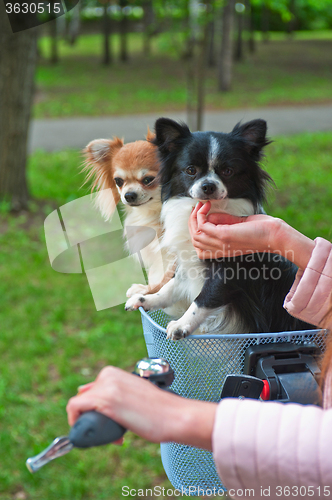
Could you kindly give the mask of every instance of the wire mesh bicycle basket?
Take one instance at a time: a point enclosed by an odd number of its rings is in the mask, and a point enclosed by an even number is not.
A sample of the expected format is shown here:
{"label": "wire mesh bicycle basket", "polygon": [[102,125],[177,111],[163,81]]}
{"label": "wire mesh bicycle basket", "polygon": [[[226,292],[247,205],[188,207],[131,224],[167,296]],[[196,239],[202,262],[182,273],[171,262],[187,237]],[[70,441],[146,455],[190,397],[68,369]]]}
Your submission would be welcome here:
{"label": "wire mesh bicycle basket", "polygon": [[[147,313],[140,307],[144,335],[149,357],[163,357],[169,362],[175,373],[175,379],[171,387],[176,393],[187,398],[218,402],[226,376],[230,374],[243,373],[243,368],[245,352],[248,347],[257,344],[266,344],[288,342],[293,344],[306,343],[314,343],[324,352],[324,337],[319,330],[294,331],[278,333],[258,334],[220,335],[192,335],[185,339],[174,341],[166,339],[166,327],[170,317],[161,311]],[[161,443],[161,458],[166,473],[173,486],[184,494],[193,496],[198,495],[209,495],[211,490],[222,494],[227,490],[219,479],[211,452],[197,448],[175,443]]]}

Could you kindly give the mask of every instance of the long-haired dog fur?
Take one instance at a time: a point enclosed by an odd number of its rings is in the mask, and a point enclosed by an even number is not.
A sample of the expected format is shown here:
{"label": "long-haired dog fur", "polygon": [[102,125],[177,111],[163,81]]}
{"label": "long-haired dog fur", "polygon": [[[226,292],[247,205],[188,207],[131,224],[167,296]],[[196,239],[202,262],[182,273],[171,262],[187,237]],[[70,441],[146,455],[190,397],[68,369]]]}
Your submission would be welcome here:
{"label": "long-haired dog fur", "polygon": [[[157,177],[160,166],[157,149],[151,142],[156,137],[148,129],[147,140],[140,140],[124,144],[123,140],[117,137],[111,139],[97,139],[89,143],[83,151],[86,159],[84,169],[87,173],[86,181],[93,180],[92,189],[97,191],[96,203],[105,219],[110,219],[116,208],[117,204],[121,201],[125,210],[124,235],[127,239],[127,248],[131,253],[135,253],[135,248],[140,250],[144,265],[148,272],[148,285],[138,284],[133,284],[126,293],[128,297],[136,293],[152,293],[160,289],[166,281],[174,275],[173,262],[169,261],[167,252],[159,247],[162,234],[162,225],[160,219],[161,205],[161,189]],[[148,241],[151,234],[146,228],[152,228],[156,234],[153,240]],[[130,228],[130,240],[128,236],[128,228]]]}
{"label": "long-haired dog fur", "polygon": [[178,265],[175,276],[157,293],[144,296],[138,294],[127,300],[126,309],[133,310],[141,306],[146,310],[166,308],[180,301],[186,300],[186,311],[178,320],[169,322],[167,329],[168,338],[177,339],[187,336],[199,328],[201,333],[247,333],[274,332],[310,328],[312,327],[290,316],[283,307],[283,301],[295,278],[296,266],[278,254],[256,253],[236,257],[202,261],[197,256],[189,235],[188,222],[192,209],[198,201],[211,201],[211,212],[224,212],[239,216],[246,216],[261,212],[267,186],[272,179],[259,165],[263,149],[270,143],[266,136],[266,121],[256,120],[243,124],[237,124],[230,133],[205,132],[191,132],[186,125],[166,118],[159,118],[155,124],[156,136],[153,142],[158,146],[161,163],[160,176],[163,202],[162,215],[165,231],[163,242],[164,246],[176,252]]}

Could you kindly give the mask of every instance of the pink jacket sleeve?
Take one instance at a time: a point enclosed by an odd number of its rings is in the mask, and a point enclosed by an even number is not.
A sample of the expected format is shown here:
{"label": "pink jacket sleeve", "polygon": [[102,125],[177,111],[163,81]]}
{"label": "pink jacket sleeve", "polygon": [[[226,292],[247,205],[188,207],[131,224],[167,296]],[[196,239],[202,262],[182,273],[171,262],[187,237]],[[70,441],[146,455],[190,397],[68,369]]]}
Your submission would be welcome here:
{"label": "pink jacket sleeve", "polygon": [[[248,400],[226,399],[219,403],[213,431],[213,452],[218,472],[230,495],[235,498],[245,498],[244,489],[253,490],[255,498],[264,498],[261,487],[269,499],[290,498],[295,497],[296,489],[292,489],[293,495],[282,487],[303,487],[297,496],[307,498],[332,498],[332,408],[324,410],[318,407]],[[290,314],[319,327],[330,306],[330,295],[332,288],[332,244],[321,238],[317,238],[307,269],[298,271],[295,282],[285,300],[284,306]],[[332,377],[329,372],[329,382]]]}
{"label": "pink jacket sleeve", "polygon": [[330,306],[330,295],[332,288],[332,244],[326,240],[318,237],[315,241],[315,246],[308,264],[304,271],[299,269],[294,283],[284,302],[284,306],[290,314],[307,322],[320,326],[322,321]]}
{"label": "pink jacket sleeve", "polygon": [[[291,403],[285,404],[252,400],[224,399],[218,406],[213,435],[213,452],[219,476],[233,498],[244,498],[244,490],[254,490],[253,498],[265,498],[261,493],[261,488],[270,495],[264,495],[270,499],[293,497],[286,494],[280,495],[280,487],[302,487],[302,495],[296,495],[303,498],[332,498],[332,409],[326,410],[313,406],[303,406]],[[305,487],[307,493],[303,495]],[[315,496],[311,495],[314,490]]]}

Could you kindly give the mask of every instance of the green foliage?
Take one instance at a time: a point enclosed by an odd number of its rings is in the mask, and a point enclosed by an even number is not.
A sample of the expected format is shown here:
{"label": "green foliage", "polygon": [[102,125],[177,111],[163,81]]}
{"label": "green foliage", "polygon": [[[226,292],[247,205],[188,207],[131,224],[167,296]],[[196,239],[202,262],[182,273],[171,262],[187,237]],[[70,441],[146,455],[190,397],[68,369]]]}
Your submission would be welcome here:
{"label": "green foliage", "polygon": [[251,0],[252,7],[262,9],[263,6],[267,7],[273,12],[278,13],[281,17],[282,21],[286,23],[291,19],[292,15],[290,11],[290,4],[289,0]]}
{"label": "green foliage", "polygon": [[[141,21],[143,17],[144,13],[142,7],[139,5],[134,5],[141,2],[128,2],[125,10],[122,10],[120,6],[116,4],[109,4],[108,9],[108,15],[111,19],[115,21],[119,21],[125,16],[128,20],[133,21]],[[99,21],[103,14],[103,8],[104,2],[96,0],[92,1],[88,1],[84,0],[81,4],[81,10],[80,15],[83,22]]]}
{"label": "green foliage", "polygon": [[269,10],[269,22],[271,30],[285,30],[287,23],[294,19],[296,23],[296,29],[301,30],[308,30],[331,29],[332,25],[332,0],[295,0],[291,11],[291,2],[288,0],[251,0],[254,11],[255,22],[254,20],[255,29],[260,29],[261,23],[260,21],[262,8],[264,4]]}
{"label": "green foliage", "polygon": [[[326,29],[332,27],[332,0],[295,0],[294,5],[295,13],[300,29]],[[251,0],[250,2],[260,18],[262,7],[267,7],[271,15],[271,24],[277,26],[280,30],[284,29],[286,24],[293,18],[294,14],[291,10],[291,0]],[[171,19],[173,23],[180,20],[185,21],[188,12],[189,0],[169,0],[166,2],[163,0],[154,0],[154,8],[160,19]],[[211,2],[214,12],[219,12],[222,8],[225,2],[224,0],[215,0]],[[202,6],[207,2],[201,2]],[[257,22],[257,30],[259,26]]]}
{"label": "green foliage", "polygon": [[64,151],[49,153],[42,151],[36,151],[31,157],[29,161],[28,178],[31,194],[33,198],[51,201],[54,205],[55,202],[60,205],[70,202],[78,197],[88,194],[88,187],[84,185],[84,176],[78,167],[83,164],[82,152],[70,151]]}
{"label": "green foliage", "polygon": [[324,133],[309,133],[281,138],[276,138],[274,143],[267,148],[267,156],[266,169],[272,175],[277,187],[267,208],[268,212],[285,220],[307,236],[313,239],[319,235],[329,240],[332,240],[332,206],[331,202],[332,196],[332,179],[330,142],[332,137],[331,131]]}
{"label": "green foliage", "polygon": [[[34,117],[92,116],[158,112],[164,112],[184,109],[186,105],[186,84],[184,62],[179,59],[179,46],[183,45],[184,37],[183,31],[176,33],[165,33],[153,39],[152,56],[148,58],[143,55],[143,40],[141,34],[132,34],[129,38],[130,61],[125,65],[117,61],[109,67],[101,65],[102,39],[97,35],[88,35],[80,37],[73,48],[64,43],[60,43],[60,63],[53,67],[44,60],[40,63],[37,73],[37,95],[34,110]],[[217,92],[216,68],[207,68],[206,102],[209,109],[227,109],[237,107],[255,107],[269,105],[325,103],[332,100],[331,72],[330,55],[332,48],[332,32],[315,32],[311,34],[299,32],[292,41],[287,40],[283,34],[278,33],[272,35],[270,44],[257,43],[257,52],[251,56],[247,55],[244,61],[235,65],[232,92],[225,93]],[[44,38],[40,41],[42,54],[47,54],[49,39]],[[114,36],[114,52],[118,55],[119,47],[118,36]]]}

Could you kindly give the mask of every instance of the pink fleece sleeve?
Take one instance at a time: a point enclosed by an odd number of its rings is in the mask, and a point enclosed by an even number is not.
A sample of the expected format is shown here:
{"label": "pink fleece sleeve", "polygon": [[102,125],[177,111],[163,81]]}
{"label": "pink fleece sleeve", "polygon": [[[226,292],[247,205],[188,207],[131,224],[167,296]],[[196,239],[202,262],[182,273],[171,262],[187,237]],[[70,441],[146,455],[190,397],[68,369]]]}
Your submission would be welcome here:
{"label": "pink fleece sleeve", "polygon": [[290,314],[306,322],[321,326],[321,322],[330,307],[330,295],[332,288],[332,244],[326,240],[319,238],[315,238],[315,246],[308,264],[305,270],[299,269],[294,284],[285,299],[284,306]]}
{"label": "pink fleece sleeve", "polygon": [[[250,489],[254,490],[254,498],[262,498],[261,489],[270,489],[269,499],[284,498],[288,495],[280,496],[278,486],[314,487],[316,495],[321,486],[321,497],[332,499],[332,409],[327,410],[314,406],[304,406],[292,403],[263,402],[255,400],[224,399],[219,403],[213,433],[213,453],[218,472],[230,495],[235,498],[243,498],[245,494],[235,493]],[[329,487],[329,495],[323,495],[324,486]],[[305,498],[312,496],[309,491]]]}

